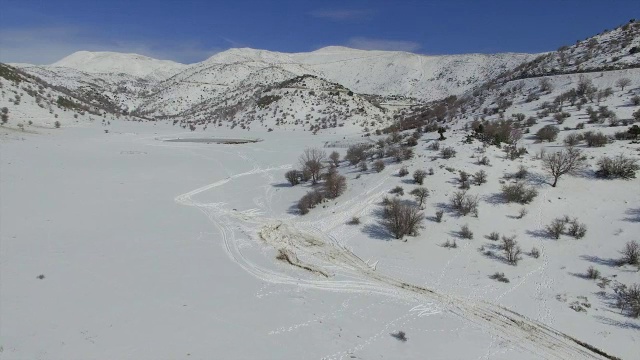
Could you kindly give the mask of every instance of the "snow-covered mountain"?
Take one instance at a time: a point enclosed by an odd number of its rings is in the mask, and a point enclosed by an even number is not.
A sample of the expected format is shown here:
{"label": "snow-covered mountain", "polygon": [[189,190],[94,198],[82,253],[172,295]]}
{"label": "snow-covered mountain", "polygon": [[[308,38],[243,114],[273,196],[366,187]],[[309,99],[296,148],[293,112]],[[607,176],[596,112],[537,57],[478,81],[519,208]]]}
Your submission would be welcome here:
{"label": "snow-covered mountain", "polygon": [[158,80],[172,76],[186,67],[186,65],[167,60],[160,60],[136,54],[129,54],[113,52],[100,52],[78,51],[50,65],[52,67],[60,67],[69,68],[92,74],[125,74],[137,77]]}
{"label": "snow-covered mountain", "polygon": [[[304,53],[284,53],[244,48],[232,49],[216,54],[203,62],[187,65],[137,55],[106,52],[77,52],[53,64],[46,66],[14,64],[24,71],[39,77],[56,86],[83,93],[98,94],[115,108],[124,113],[130,112],[150,118],[178,118],[182,120],[202,122],[205,115],[209,122],[217,119],[210,116],[224,114],[223,119],[234,121],[227,114],[238,112],[228,107],[246,106],[248,96],[257,99],[263,96],[259,91],[307,74],[344,87],[346,93],[365,94],[409,99],[409,103],[440,99],[452,94],[461,94],[535,56],[522,54],[427,56],[395,51],[369,51],[338,47],[327,47],[312,52]],[[303,103],[289,98],[288,113],[297,119],[304,119],[315,111]],[[361,115],[381,116],[378,106],[369,103]],[[320,103],[332,98],[320,97],[313,108],[331,108],[336,104]],[[288,97],[291,92],[285,92],[281,96]],[[376,109],[370,115],[366,109]]]}

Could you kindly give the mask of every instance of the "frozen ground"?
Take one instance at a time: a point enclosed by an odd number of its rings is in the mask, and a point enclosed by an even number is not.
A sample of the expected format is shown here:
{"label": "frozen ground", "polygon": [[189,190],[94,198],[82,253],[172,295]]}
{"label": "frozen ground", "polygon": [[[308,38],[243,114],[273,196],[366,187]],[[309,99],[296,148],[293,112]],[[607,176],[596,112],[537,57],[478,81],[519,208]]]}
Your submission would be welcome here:
{"label": "frozen ground", "polygon": [[[309,189],[285,185],[283,173],[296,165],[302,148],[342,140],[343,136],[284,132],[260,133],[261,142],[237,145],[165,142],[161,139],[189,136],[171,126],[114,122],[108,135],[96,124],[31,135],[11,132],[1,138],[0,181],[0,357],[8,359],[209,359],[214,358],[325,359],[414,359],[578,359],[599,357],[567,337],[571,336],[625,359],[637,357],[640,324],[623,316],[597,295],[596,284],[577,275],[593,264],[627,284],[638,280],[638,272],[606,265],[626,241],[636,239],[640,225],[633,212],[640,202],[637,180],[609,182],[583,178],[563,178],[555,190],[540,182],[540,195],[529,208],[530,214],[520,221],[512,218],[520,207],[483,201],[479,218],[457,218],[446,215],[443,224],[427,221],[421,235],[406,242],[392,241],[377,227],[375,211],[382,196],[402,180],[394,175],[400,165],[390,165],[381,174],[366,174],[357,179],[355,169],[342,167],[349,180],[348,193],[302,218],[292,212],[292,204]],[[535,245],[543,252],[539,260],[527,257],[516,267],[483,256],[477,248],[492,244],[482,236],[493,231],[517,234],[525,252]],[[409,170],[432,167],[437,171],[425,185],[432,191],[426,210],[428,217],[454,190],[453,175],[438,166],[446,163],[423,156],[410,161]],[[553,241],[536,235],[543,225],[565,212],[590,225],[586,239]],[[499,191],[498,177],[518,164],[494,159],[483,195]],[[459,248],[450,250],[439,246],[467,222],[476,234],[475,240],[458,240]],[[587,296],[592,307],[584,314],[567,308],[579,296]],[[305,270],[274,259],[279,249],[289,252]],[[248,137],[248,132],[218,131],[197,134],[228,138]],[[469,154],[462,149],[452,167],[471,170]],[[503,270],[512,281],[508,284],[498,283],[487,276]],[[356,214],[364,220],[359,227],[344,224]],[[402,329],[409,341],[400,341],[389,335]],[[430,133],[419,142],[422,149],[435,136]],[[536,163],[526,163],[535,174]],[[606,151],[617,152],[617,143]]]}

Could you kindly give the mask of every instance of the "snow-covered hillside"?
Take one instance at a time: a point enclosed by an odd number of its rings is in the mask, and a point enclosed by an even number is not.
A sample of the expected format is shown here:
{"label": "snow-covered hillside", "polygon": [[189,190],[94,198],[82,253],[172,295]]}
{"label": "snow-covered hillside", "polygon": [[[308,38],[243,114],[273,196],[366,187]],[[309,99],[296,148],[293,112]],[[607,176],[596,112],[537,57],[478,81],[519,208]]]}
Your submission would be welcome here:
{"label": "snow-covered hillside", "polygon": [[[51,84],[84,93],[99,94],[114,107],[114,112],[130,112],[147,117],[174,118],[182,121],[203,122],[196,114],[230,113],[220,108],[244,102],[246,94],[262,87],[274,86],[283,81],[304,75],[312,75],[340,85],[355,93],[408,99],[408,103],[439,99],[452,94],[461,94],[535,56],[522,54],[427,56],[402,52],[357,50],[341,47],[328,47],[307,53],[283,53],[243,48],[223,51],[202,62],[189,65],[157,60],[133,54],[77,52],[49,66],[15,65],[33,75],[41,77]],[[228,120],[238,122],[243,119],[224,117],[206,120]],[[313,113],[312,109],[303,107],[295,111],[303,113]]]}
{"label": "snow-covered hillside", "polygon": [[50,65],[52,67],[61,67],[74,69],[88,73],[99,74],[126,74],[140,78],[156,80],[162,80],[174,75],[185,68],[186,65],[167,60],[160,60],[136,54],[128,54],[112,52],[100,52],[78,51]]}

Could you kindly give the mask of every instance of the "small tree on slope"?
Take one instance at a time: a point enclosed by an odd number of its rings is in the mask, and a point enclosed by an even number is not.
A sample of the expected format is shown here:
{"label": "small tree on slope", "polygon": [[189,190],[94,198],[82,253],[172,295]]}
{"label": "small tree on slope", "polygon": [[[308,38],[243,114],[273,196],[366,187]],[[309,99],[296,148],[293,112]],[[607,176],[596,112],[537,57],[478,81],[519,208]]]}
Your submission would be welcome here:
{"label": "small tree on slope", "polygon": [[576,175],[586,164],[581,152],[577,149],[571,147],[561,151],[553,153],[545,154],[543,158],[543,167],[554,179],[551,187],[556,187],[559,178],[565,174]]}

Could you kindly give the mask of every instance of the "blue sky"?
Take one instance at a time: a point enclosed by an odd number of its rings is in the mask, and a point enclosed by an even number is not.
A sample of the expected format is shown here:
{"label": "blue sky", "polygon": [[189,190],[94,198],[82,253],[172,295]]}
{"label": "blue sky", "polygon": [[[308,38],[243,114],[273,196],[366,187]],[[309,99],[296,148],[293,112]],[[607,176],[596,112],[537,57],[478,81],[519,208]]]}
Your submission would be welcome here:
{"label": "blue sky", "polygon": [[443,54],[513,52],[540,52],[553,50],[624,23],[635,16],[640,19],[640,0],[425,0],[421,1],[383,0],[358,1],[252,0],[219,1],[191,0],[66,0],[3,0],[0,15],[0,62],[51,63],[77,50],[131,52],[187,63],[201,61],[216,53],[232,47],[248,47],[288,52],[310,51],[324,46],[339,45],[365,49],[400,50],[426,54]]}

